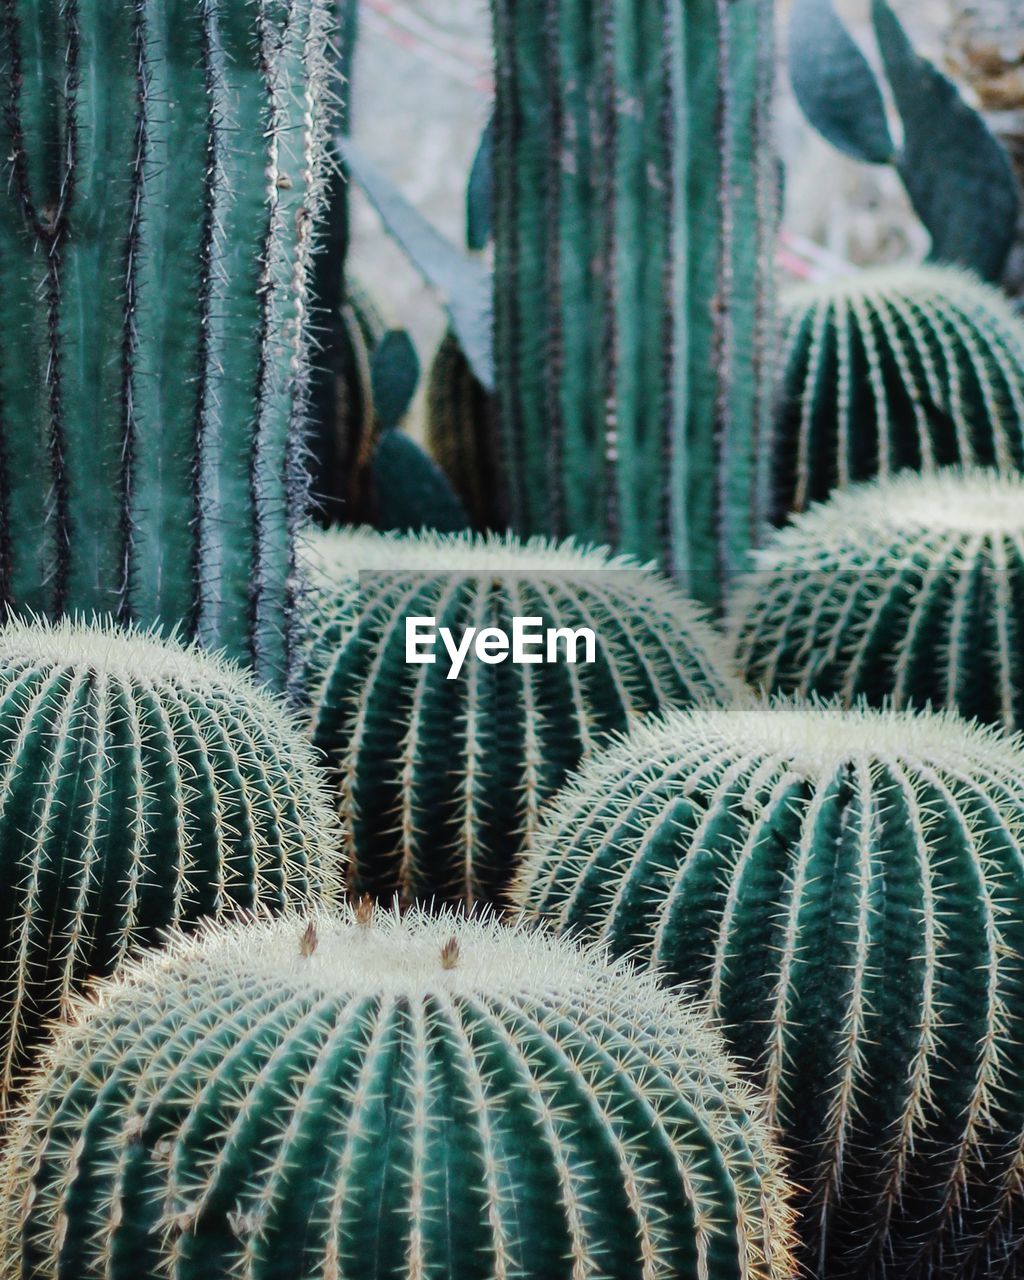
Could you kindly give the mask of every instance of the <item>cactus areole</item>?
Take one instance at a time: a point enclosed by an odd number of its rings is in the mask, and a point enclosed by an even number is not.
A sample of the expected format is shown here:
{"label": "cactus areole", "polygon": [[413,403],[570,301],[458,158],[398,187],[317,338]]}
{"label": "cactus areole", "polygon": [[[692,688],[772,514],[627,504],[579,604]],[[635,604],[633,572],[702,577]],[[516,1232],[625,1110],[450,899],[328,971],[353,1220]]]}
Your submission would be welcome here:
{"label": "cactus areole", "polygon": [[324,71],[332,20],[329,0],[229,3],[224,0],[107,0],[97,4],[12,0],[0,12],[0,287],[0,602],[47,616],[95,612],[173,629],[246,663],[279,688],[286,683],[294,647],[294,531],[305,513],[307,472],[302,441],[312,304],[308,285],[324,179],[324,143],[331,115]]}
{"label": "cactus areole", "polygon": [[763,1102],[742,1080],[701,1018],[652,982],[575,947],[490,921],[360,910],[340,916],[296,917],[176,943],[104,986],[50,1050],[13,1134],[0,1180],[0,1266],[14,1280],[132,1280],[171,1274],[183,1280],[247,1275],[277,1280],[495,1280],[573,1280],[580,1277],[790,1280],[789,1217],[779,1161],[763,1121]]}
{"label": "cactus areole", "polygon": [[1019,1195],[1024,1153],[1024,743],[944,713],[911,714],[782,703],[685,712],[643,726],[587,768],[553,805],[522,887],[528,909],[557,928],[579,932],[704,993],[732,1051],[755,1068],[803,1194],[799,1224],[806,1273],[825,1280],[860,1277],[994,1277],[1020,1274]]}

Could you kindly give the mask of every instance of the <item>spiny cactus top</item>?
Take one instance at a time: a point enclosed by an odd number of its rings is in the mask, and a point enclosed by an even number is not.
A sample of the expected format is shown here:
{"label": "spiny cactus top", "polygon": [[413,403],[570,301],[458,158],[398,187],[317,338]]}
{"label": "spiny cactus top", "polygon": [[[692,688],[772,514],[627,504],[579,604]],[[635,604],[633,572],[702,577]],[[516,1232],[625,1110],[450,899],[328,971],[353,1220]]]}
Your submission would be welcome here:
{"label": "spiny cactus top", "polygon": [[777,522],[847,484],[908,468],[927,470],[950,464],[993,466],[1004,472],[1024,469],[1024,326],[998,291],[961,270],[928,267],[878,269],[822,285],[800,285],[784,296],[784,371],[774,450],[773,515]]}
{"label": "spiny cactus top", "polygon": [[332,0],[102,0],[9,0],[0,12],[0,292],[4,317],[0,331],[0,600],[43,615],[99,612],[174,628],[255,667],[263,678],[282,684],[294,641],[294,529],[304,515],[306,480],[302,441],[311,309],[308,284],[331,113],[325,72]]}
{"label": "spiny cactus top", "polygon": [[513,522],[520,532],[582,538],[620,548],[672,570],[697,598],[716,603],[724,580],[738,567],[757,528],[763,494],[757,459],[767,457],[774,348],[773,245],[778,185],[770,121],[775,61],[772,0],[639,0],[624,6],[601,0],[492,0],[496,51],[496,101],[494,135],[495,347],[499,404]]}
{"label": "spiny cactus top", "polygon": [[790,1276],[787,1195],[757,1097],[728,1062],[702,1018],[649,981],[586,952],[489,921],[384,914],[361,908],[354,914],[287,919],[174,943],[99,989],[49,1050],[9,1144],[0,1180],[0,1264],[10,1280],[139,1280],[140,1276],[393,1280],[700,1280],[784,1280]]}
{"label": "spiny cactus top", "polygon": [[995,1277],[1020,1264],[1018,1222],[1024,1139],[1024,743],[944,713],[909,714],[784,703],[694,710],[643,726],[588,766],[552,807],[522,889],[531,912],[662,968],[667,981],[696,982],[722,1024],[730,1048],[754,1065],[788,1149],[795,1183],[807,1189],[801,1230],[804,1260],[815,1277]]}
{"label": "spiny cactus top", "polygon": [[[311,547],[310,645],[306,678],[311,699],[313,741],[326,752],[338,782],[349,845],[353,889],[389,898],[500,901],[521,849],[536,825],[538,811],[576,765],[637,714],[702,698],[727,699],[738,687],[718,654],[722,641],[678,590],[634,561],[568,543],[493,537],[387,537],[358,530],[320,534]],[[574,645],[579,663],[567,663],[564,643],[555,662],[488,664],[471,653],[456,676],[440,639],[433,666],[407,661],[408,618],[433,618],[461,643],[470,627],[513,631],[515,617],[535,619],[546,627],[591,629],[595,637],[593,663],[585,662],[585,644]]]}
{"label": "spiny cactus top", "polygon": [[799,517],[756,556],[754,569],[741,583],[732,604],[732,642],[742,671],[752,684],[776,691],[836,695],[848,704],[863,696],[874,704],[946,706],[964,715],[1013,728],[1024,726],[1024,478],[987,472],[944,471],[928,477],[911,474],[851,489]]}
{"label": "spiny cactus top", "polygon": [[0,1104],[50,1016],[55,1016],[88,977],[107,973],[136,946],[155,942],[164,927],[238,909],[278,909],[315,902],[337,874],[339,841],[310,749],[277,704],[228,663],[150,636],[64,623],[52,626],[11,624],[0,633]]}

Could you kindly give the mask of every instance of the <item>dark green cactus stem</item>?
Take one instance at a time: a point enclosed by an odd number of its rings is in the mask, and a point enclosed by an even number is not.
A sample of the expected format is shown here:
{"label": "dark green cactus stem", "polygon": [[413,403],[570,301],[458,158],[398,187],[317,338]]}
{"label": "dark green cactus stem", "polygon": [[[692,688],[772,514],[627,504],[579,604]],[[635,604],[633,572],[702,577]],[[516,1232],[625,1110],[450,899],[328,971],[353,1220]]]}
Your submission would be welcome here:
{"label": "dark green cactus stem", "polygon": [[79,610],[174,627],[251,665],[264,680],[285,684],[294,646],[294,532],[305,513],[306,479],[301,423],[307,395],[312,235],[322,196],[324,134],[329,126],[324,60],[331,18],[326,0],[238,4],[215,0],[109,0],[104,4],[6,0],[0,6],[0,288],[5,316],[0,339],[0,598],[9,605],[53,617]]}
{"label": "dark green cactus stem", "polygon": [[760,1099],[741,1078],[702,1015],[645,978],[571,945],[491,922],[359,910],[208,932],[135,964],[84,1003],[48,1053],[7,1145],[0,1175],[0,1267],[6,1280],[228,1280],[587,1280],[792,1280],[789,1194]]}
{"label": "dark green cactus stem", "polygon": [[771,0],[645,0],[625,7],[608,0],[493,0],[497,55],[495,138],[495,361],[513,524],[522,532],[573,536],[618,547],[672,570],[699,597],[714,604],[750,546],[763,508],[771,387],[773,242],[777,185],[770,126],[774,49]]}
{"label": "dark green cactus stem", "polygon": [[947,465],[990,466],[1006,472],[1024,470],[1024,326],[998,291],[961,269],[923,267],[878,269],[825,284],[796,286],[783,296],[783,367],[774,448],[771,516],[776,523],[849,484],[910,469],[928,471]]}
{"label": "dark green cactus stem", "polygon": [[555,803],[538,838],[523,890],[531,914],[609,946],[706,995],[731,1051],[754,1067],[800,1188],[801,1273],[825,1280],[987,1279],[1021,1274],[1020,1191],[1024,1162],[1024,742],[946,715],[859,711],[783,703],[690,711],[644,726],[589,766]]}
{"label": "dark green cactus stem", "polygon": [[340,886],[340,841],[310,749],[276,702],[225,661],[146,635],[64,623],[51,626],[11,624],[0,631],[0,1111],[50,1020],[62,1012],[88,979],[108,973],[138,946],[156,944],[163,928],[242,909],[265,912],[315,904]]}
{"label": "dark green cactus stem", "polygon": [[501,492],[501,465],[498,434],[497,408],[494,396],[485,389],[476,377],[455,334],[449,330],[443,338],[431,367],[426,396],[426,445],[466,508],[475,529],[482,531],[504,527],[504,503]]}
{"label": "dark green cactus stem", "polygon": [[[338,789],[351,862],[350,887],[387,900],[505,904],[510,879],[536,827],[542,807],[581,761],[595,753],[636,715],[706,699],[727,700],[740,688],[720,656],[721,639],[675,586],[631,560],[575,545],[492,537],[385,537],[366,530],[339,530],[316,536],[309,549],[308,658],[305,679],[310,698],[312,740],[325,754]],[[434,665],[407,662],[407,618],[432,616],[461,642],[468,627],[512,629],[516,617],[540,619],[542,628],[589,629],[595,634],[594,662],[587,662],[583,640],[573,644],[578,662],[567,662],[563,643],[554,662],[531,663],[486,663],[471,653],[454,677],[440,638]]]}
{"label": "dark green cactus stem", "polygon": [[731,642],[741,671],[752,685],[772,691],[838,697],[848,705],[862,698],[875,705],[948,707],[969,718],[1024,729],[1024,478],[953,470],[923,477],[912,473],[854,488],[796,518],[763,549],[731,602]]}

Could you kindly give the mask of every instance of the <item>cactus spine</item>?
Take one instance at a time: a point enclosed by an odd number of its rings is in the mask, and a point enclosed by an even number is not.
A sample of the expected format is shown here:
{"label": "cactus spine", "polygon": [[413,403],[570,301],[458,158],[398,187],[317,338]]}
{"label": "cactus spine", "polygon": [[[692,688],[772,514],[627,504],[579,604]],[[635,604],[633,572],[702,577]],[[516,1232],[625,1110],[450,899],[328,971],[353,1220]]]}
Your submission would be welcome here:
{"label": "cactus spine", "polygon": [[[536,826],[539,810],[572,770],[634,715],[703,698],[727,699],[737,686],[717,652],[721,641],[678,590],[632,561],[574,545],[491,537],[385,537],[363,530],[320,534],[310,549],[309,651],[305,679],[310,694],[312,741],[324,751],[339,787],[355,892],[414,900],[501,902],[518,858]],[[510,634],[515,616],[541,619],[545,627],[590,628],[596,633],[596,662],[577,664],[487,664],[471,655],[454,681],[440,641],[433,666],[406,662],[406,618],[433,617],[461,640],[467,627],[497,627]]]}
{"label": "cactus spine", "polygon": [[765,489],[755,459],[765,455],[772,373],[769,367],[776,187],[769,118],[773,69],[772,5],[766,0],[646,0],[628,7],[601,0],[493,0],[497,61],[495,136],[495,329],[499,400],[514,525],[523,532],[574,536],[615,546],[671,569],[700,598],[717,603],[722,582],[740,565],[757,527]]}
{"label": "cactus spine", "polygon": [[311,752],[277,704],[226,662],[148,635],[91,627],[9,624],[0,635],[0,1107],[40,1039],[45,1023],[62,1011],[87,978],[108,973],[136,947],[156,942],[163,928],[236,909],[278,910],[318,901],[338,875],[337,835]]}
{"label": "cactus spine", "polygon": [[659,967],[667,981],[695,982],[725,1029],[729,1048],[752,1064],[768,1092],[771,1116],[792,1156],[793,1180],[806,1190],[800,1229],[807,1272],[818,1277],[986,1277],[1019,1273],[1019,1185],[1024,1166],[1024,848],[1024,743],[940,713],[918,715],[784,703],[695,710],[642,726],[585,770],[552,808],[522,887],[530,912]]}
{"label": "cactus spine", "polygon": [[176,942],[103,987],[51,1049],[14,1133],[1,1176],[3,1274],[42,1280],[128,1280],[171,1273],[183,1280],[214,1276],[321,1277],[561,1280],[589,1276],[789,1280],[787,1191],[756,1095],[742,1082],[702,1018],[650,982],[574,947],[485,921],[362,913],[277,921]]}
{"label": "cactus spine", "polygon": [[323,140],[328,121],[323,68],[330,18],[326,0],[232,4],[219,0],[112,0],[102,5],[11,1],[0,16],[0,78],[7,89],[0,125],[0,286],[5,318],[0,344],[0,600],[13,607],[57,617],[79,610],[174,627],[253,666],[261,677],[283,684],[294,642],[294,532],[304,512],[306,483],[300,424],[306,400],[311,232],[321,201]]}
{"label": "cactus spine", "polygon": [[929,471],[947,465],[992,466],[1004,472],[1024,470],[1024,326],[999,292],[963,270],[947,268],[878,269],[825,285],[799,286],[783,298],[783,374],[774,453],[772,515],[776,523],[848,484],[909,469]]}
{"label": "cactus spine", "polygon": [[927,476],[907,475],[854,488],[798,517],[763,550],[732,601],[731,633],[738,664],[751,684],[773,691],[838,697],[848,705],[859,699],[902,707],[927,704],[958,710],[967,718],[1024,728],[1024,478],[990,473],[953,471]]}

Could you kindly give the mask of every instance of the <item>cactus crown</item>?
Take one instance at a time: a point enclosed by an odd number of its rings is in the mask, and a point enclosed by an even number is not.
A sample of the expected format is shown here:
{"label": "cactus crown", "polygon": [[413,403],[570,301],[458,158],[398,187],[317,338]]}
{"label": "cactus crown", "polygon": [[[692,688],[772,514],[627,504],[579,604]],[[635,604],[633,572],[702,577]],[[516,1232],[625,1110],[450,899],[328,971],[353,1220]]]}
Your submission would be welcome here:
{"label": "cactus crown", "polygon": [[1024,1129],[1024,1001],[1018,957],[1024,953],[1024,739],[969,725],[954,715],[779,702],[693,710],[642,725],[580,773],[550,809],[518,888],[530,916],[601,942],[674,982],[695,983],[725,1031],[728,1047],[751,1065],[768,1094],[771,1115],[791,1153],[792,1173],[802,1192],[804,1261],[815,1275],[920,1276],[941,1265],[948,1276],[997,1275],[1017,1239],[1014,1220]]}
{"label": "cactus crown", "polygon": [[1018,638],[1024,633],[1024,477],[972,470],[949,470],[926,475],[905,474],[833,495],[831,500],[799,516],[756,555],[752,571],[740,583],[730,605],[730,641],[739,666],[750,682],[772,691],[840,697],[848,705],[863,696],[876,706],[888,700],[898,707],[930,704],[958,709],[963,715],[1016,728],[1024,724],[1024,663]]}
{"label": "cactus crown", "polygon": [[999,292],[963,270],[952,268],[881,268],[820,285],[797,285],[784,295],[783,381],[776,440],[775,519],[857,481],[893,474],[906,467],[926,471],[953,464],[991,466],[1010,473],[1024,468],[1024,327]]}
{"label": "cactus crown", "polygon": [[[356,891],[391,897],[502,901],[509,877],[545,803],[573,768],[634,715],[703,698],[728,699],[738,687],[718,653],[722,643],[699,611],[670,583],[625,556],[537,538],[524,544],[509,535],[392,537],[353,529],[318,535],[310,545],[309,655],[305,677],[311,695],[313,741],[325,751],[338,781]],[[403,628],[409,616],[432,616],[459,636],[469,627],[513,629],[513,617],[540,618],[545,626],[593,631],[595,662],[485,665],[471,659],[455,682],[448,682],[443,650],[434,666],[406,663]]]}
{"label": "cactus crown", "polygon": [[624,1279],[658,1274],[787,1277],[790,1273],[787,1193],[756,1095],[722,1055],[719,1041],[696,1012],[605,956],[492,920],[360,909],[225,929],[211,926],[199,940],[172,939],[166,952],[145,957],[86,1002],[46,1055],[0,1171],[0,1261],[47,1270],[58,1280],[134,1280],[140,1269],[191,1278],[269,1268],[282,1280],[310,1276],[522,1276],[527,1280],[594,1274],[597,1264]]}

